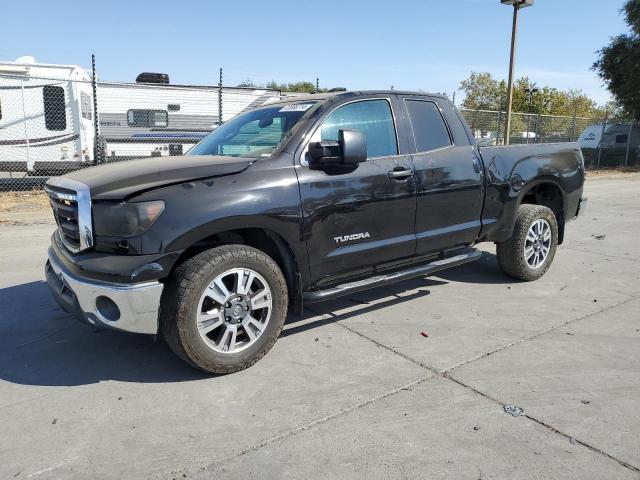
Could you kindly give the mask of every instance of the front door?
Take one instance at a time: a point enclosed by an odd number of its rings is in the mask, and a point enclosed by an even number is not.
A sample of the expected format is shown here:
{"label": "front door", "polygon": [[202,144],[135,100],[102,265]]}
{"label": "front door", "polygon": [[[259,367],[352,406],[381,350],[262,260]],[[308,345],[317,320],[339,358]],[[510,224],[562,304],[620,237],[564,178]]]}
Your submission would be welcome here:
{"label": "front door", "polygon": [[414,171],[411,157],[399,145],[394,112],[396,97],[392,95],[349,102],[335,108],[321,120],[310,141],[337,140],[339,129],[356,129],[365,133],[367,144],[367,160],[348,172],[334,172],[308,169],[305,149],[302,154],[300,164],[297,169],[301,195],[305,238],[307,245],[312,283],[320,284],[373,270],[375,266],[414,255],[415,251],[414,225],[416,205]]}

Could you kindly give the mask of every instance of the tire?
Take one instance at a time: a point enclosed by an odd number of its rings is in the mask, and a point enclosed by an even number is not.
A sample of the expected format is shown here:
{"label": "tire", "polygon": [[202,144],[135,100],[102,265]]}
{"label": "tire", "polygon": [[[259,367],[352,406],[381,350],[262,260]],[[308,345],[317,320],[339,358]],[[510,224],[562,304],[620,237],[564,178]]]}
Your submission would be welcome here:
{"label": "tire", "polygon": [[[170,349],[182,359],[198,369],[215,374],[226,374],[246,369],[262,358],[276,342],[285,322],[288,306],[288,293],[285,279],[279,267],[269,256],[254,248],[242,245],[226,245],[201,252],[178,266],[167,283],[161,300],[160,319],[160,330]],[[228,297],[224,292],[224,287],[234,297]],[[247,287],[240,283],[251,283]]]}
{"label": "tire", "polygon": [[[543,206],[526,204],[520,206],[518,212],[512,238],[504,242],[497,243],[497,257],[499,266],[504,273],[514,278],[526,281],[535,281],[546,273],[554,259],[558,240],[558,227],[556,218],[552,210]],[[535,223],[537,227],[549,228],[550,235],[547,254],[542,261],[536,252],[544,252],[546,243],[540,241],[540,237],[534,234],[528,237]],[[536,238],[539,243],[532,242],[530,238]],[[528,254],[532,252],[529,248],[533,249],[533,254],[527,259]]]}

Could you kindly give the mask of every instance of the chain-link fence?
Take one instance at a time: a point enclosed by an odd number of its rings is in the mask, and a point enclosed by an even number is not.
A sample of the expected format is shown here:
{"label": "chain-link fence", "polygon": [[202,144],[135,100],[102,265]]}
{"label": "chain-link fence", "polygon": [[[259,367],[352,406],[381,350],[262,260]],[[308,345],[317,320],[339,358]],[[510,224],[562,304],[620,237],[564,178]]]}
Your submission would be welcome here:
{"label": "chain-link fence", "polygon": [[248,109],[280,99],[280,92],[264,88],[170,85],[162,78],[148,78],[158,83],[131,83],[93,82],[88,72],[78,67],[50,66],[15,66],[16,73],[0,73],[0,191],[25,190],[42,187],[47,178],[97,164],[154,156],[181,155],[221,123]]}
{"label": "chain-link fence", "polygon": [[[181,155],[217,126],[243,111],[279,99],[281,91],[252,87],[196,86],[169,84],[166,75],[148,74],[137,83],[93,82],[95,75],[80,67],[55,65],[4,63],[0,71],[0,191],[23,190],[42,187],[47,178],[97,164],[154,156]],[[632,122],[574,117],[535,115],[515,113],[512,118],[511,143],[529,143],[577,141],[581,144],[589,169],[640,165],[640,125]],[[477,110],[461,110],[480,145],[501,145],[505,112]]]}
{"label": "chain-link fence", "polygon": [[[603,168],[640,167],[640,123],[622,119],[610,118],[593,118],[573,116],[557,116],[519,113],[513,113],[510,132],[510,144],[525,144],[563,142],[578,142],[582,149],[586,167],[590,169]],[[483,146],[504,144],[504,129],[506,117],[505,112],[482,110],[474,110],[462,109],[461,112],[468,123],[479,145]]]}

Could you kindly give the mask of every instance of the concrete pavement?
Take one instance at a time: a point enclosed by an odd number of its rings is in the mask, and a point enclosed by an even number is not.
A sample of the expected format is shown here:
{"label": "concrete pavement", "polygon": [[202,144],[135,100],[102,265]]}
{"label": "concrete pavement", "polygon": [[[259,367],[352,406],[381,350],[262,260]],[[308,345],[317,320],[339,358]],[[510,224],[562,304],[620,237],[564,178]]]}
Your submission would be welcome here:
{"label": "concrete pavement", "polygon": [[[70,319],[49,298],[41,271],[53,226],[45,216],[21,212],[0,226],[0,425],[0,478],[330,478],[453,478],[460,479],[640,478],[640,248],[640,179],[590,180],[585,190],[591,201],[586,216],[568,226],[566,239],[546,277],[534,283],[513,282],[498,271],[492,245],[486,245],[483,260],[427,279],[413,280],[311,307],[303,318],[290,318],[275,348],[255,366],[238,374],[208,378],[189,368],[151,338],[111,332],[94,332]],[[503,411],[505,403],[522,406],[526,415],[514,418]]]}

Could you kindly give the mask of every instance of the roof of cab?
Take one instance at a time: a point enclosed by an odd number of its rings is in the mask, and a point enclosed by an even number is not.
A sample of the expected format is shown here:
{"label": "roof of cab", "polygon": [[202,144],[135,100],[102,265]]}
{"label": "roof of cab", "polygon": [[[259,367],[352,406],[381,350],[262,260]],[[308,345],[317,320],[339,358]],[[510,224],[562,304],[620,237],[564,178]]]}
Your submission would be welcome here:
{"label": "roof of cab", "polygon": [[[299,95],[282,98],[275,102],[268,104],[270,105],[284,103],[296,103],[310,101],[322,101],[339,97],[353,97],[363,95],[392,94],[418,96],[426,96],[446,99],[446,97],[442,94],[412,91],[388,90],[360,90],[358,91],[344,91],[323,93]],[[286,91],[282,93],[286,95]]]}

